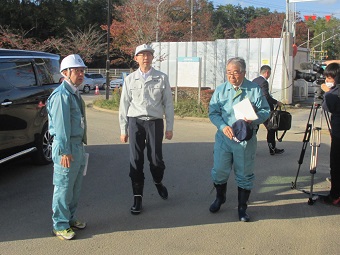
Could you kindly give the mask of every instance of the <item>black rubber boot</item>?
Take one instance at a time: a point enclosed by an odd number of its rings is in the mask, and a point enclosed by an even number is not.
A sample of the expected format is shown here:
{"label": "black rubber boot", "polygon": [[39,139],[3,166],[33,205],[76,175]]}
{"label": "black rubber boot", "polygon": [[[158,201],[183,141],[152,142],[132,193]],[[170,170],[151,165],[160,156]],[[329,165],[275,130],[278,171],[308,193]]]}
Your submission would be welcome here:
{"label": "black rubber boot", "polygon": [[227,183],[223,184],[215,184],[214,182],[214,185],[216,189],[216,197],[215,201],[211,204],[210,209],[209,207],[210,212],[214,213],[220,210],[221,205],[226,202],[226,195]]}
{"label": "black rubber boot", "polygon": [[166,200],[168,197],[168,193],[167,189],[162,183],[162,182],[157,183],[155,182],[154,182],[158,192],[162,199]]}
{"label": "black rubber boot", "polygon": [[141,213],[142,209],[142,201],[143,193],[144,183],[140,183],[132,182],[132,185],[134,197],[134,203],[130,210],[133,215],[137,215]]}
{"label": "black rubber boot", "polygon": [[247,204],[250,194],[251,191],[249,190],[243,189],[239,187],[238,188],[238,210],[239,220],[245,222],[251,221],[249,216],[246,212],[247,208]]}

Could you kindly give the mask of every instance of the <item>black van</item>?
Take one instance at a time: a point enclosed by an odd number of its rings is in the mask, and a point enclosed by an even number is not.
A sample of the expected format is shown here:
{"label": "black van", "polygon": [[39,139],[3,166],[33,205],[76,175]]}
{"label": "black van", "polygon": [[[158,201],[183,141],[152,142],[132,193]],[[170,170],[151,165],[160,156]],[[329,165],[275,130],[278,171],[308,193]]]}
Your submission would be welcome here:
{"label": "black van", "polygon": [[48,121],[47,112],[45,104],[47,99],[51,93],[60,83],[62,77],[59,71],[59,56],[54,54],[32,51],[0,49],[0,164],[25,154],[30,154],[34,162],[38,164],[47,164],[52,162],[51,153],[51,149],[52,139],[48,132]]}

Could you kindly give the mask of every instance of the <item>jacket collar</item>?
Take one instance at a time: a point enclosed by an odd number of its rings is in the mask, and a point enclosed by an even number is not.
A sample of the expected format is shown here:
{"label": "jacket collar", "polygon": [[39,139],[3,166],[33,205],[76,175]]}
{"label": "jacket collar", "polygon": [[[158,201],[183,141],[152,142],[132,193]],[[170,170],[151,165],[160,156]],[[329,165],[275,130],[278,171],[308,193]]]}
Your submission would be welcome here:
{"label": "jacket collar", "polygon": [[69,83],[67,80],[64,80],[63,83],[64,86],[70,93],[75,94],[76,94],[77,88]]}

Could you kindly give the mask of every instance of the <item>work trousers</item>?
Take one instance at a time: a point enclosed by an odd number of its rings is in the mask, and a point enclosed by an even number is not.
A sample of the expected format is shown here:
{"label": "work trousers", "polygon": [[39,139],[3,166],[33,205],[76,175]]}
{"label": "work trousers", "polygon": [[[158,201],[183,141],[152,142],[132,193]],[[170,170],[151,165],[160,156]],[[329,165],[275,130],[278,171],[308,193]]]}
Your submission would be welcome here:
{"label": "work trousers", "polygon": [[58,141],[54,141],[52,147],[52,156],[54,163],[54,170],[53,179],[54,189],[52,205],[52,209],[53,213],[52,217],[53,223],[53,228],[56,230],[63,230],[69,228],[71,223],[77,219],[75,215],[80,195],[83,177],[83,173],[85,164],[85,151],[81,141],[75,143],[71,143],[71,147],[73,159],[70,168],[65,168],[60,165],[61,155],[59,155]]}
{"label": "work trousers", "polygon": [[269,130],[267,125],[269,121],[269,119],[268,119],[263,123],[267,130],[267,143],[271,143],[274,149],[275,147],[276,149],[276,141],[275,139],[276,131],[271,129],[270,128]]}
{"label": "work trousers", "polygon": [[331,197],[335,198],[339,198],[340,196],[340,145],[340,138],[338,137],[332,136],[330,154],[330,166],[331,172],[330,170],[331,178],[331,189],[330,193]]}
{"label": "work trousers", "polygon": [[214,164],[211,172],[213,181],[216,184],[225,184],[228,180],[232,169],[234,169],[235,179],[239,188],[250,190],[253,188],[253,181],[255,177],[254,172],[254,164],[256,152],[257,142],[256,131],[254,131],[253,137],[248,141],[243,141],[239,143],[226,137],[221,131],[218,131],[215,136],[214,155]]}
{"label": "work trousers", "polygon": [[164,134],[164,124],[162,119],[148,120],[144,120],[137,118],[133,117],[129,117],[129,137],[130,159],[130,173],[129,175],[132,181],[133,182],[140,183],[144,182],[144,174],[143,170],[144,164],[144,152],[145,146],[147,149],[147,156],[149,163],[150,169],[154,182],[158,183],[162,181],[164,173],[165,167],[162,154],[162,142]]}

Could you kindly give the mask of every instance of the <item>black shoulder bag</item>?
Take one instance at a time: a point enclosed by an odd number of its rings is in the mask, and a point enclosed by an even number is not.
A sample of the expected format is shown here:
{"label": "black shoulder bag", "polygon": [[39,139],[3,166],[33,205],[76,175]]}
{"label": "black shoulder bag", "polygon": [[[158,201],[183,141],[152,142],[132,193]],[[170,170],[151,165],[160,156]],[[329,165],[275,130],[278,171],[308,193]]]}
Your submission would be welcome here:
{"label": "black shoulder bag", "polygon": [[[268,129],[275,130],[276,132],[276,137],[279,142],[282,142],[282,140],[285,134],[291,127],[292,117],[290,113],[285,110],[281,110],[281,107],[276,106],[274,110],[272,111],[271,111],[267,126]],[[278,131],[283,131],[283,132],[280,138],[278,136]]]}

